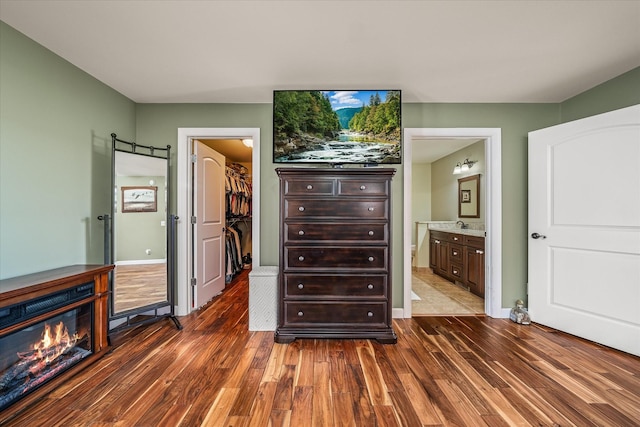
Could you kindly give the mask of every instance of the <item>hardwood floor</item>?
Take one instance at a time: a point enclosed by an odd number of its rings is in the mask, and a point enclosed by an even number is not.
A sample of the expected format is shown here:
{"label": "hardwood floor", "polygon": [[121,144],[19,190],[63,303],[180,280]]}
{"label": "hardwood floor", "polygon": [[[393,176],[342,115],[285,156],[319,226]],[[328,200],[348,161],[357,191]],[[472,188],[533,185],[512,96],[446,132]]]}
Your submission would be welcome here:
{"label": "hardwood floor", "polygon": [[114,309],[115,313],[119,313],[136,308],[150,305],[156,303],[167,301],[167,288],[166,263],[155,264],[117,265],[114,270],[115,283],[114,300]]}
{"label": "hardwood floor", "polygon": [[202,309],[180,319],[185,329],[178,331],[169,319],[120,333],[112,339],[114,350],[7,423],[11,426],[406,426],[556,426],[638,426],[640,418],[640,359],[544,327],[517,325],[507,320],[484,317],[427,317],[394,320],[398,343],[386,346],[370,340],[298,340],[290,344],[274,344],[272,332],[248,332],[248,280],[246,271],[218,297]]}

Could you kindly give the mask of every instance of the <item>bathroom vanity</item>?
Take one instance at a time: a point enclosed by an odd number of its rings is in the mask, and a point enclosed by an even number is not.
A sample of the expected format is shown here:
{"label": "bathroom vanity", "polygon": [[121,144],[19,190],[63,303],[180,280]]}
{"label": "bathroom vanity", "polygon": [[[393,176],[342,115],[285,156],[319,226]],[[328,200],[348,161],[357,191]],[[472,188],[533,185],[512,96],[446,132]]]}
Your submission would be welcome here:
{"label": "bathroom vanity", "polygon": [[484,252],[485,244],[484,230],[453,229],[443,228],[441,229],[429,229],[429,266],[432,270],[436,274],[469,289],[473,293],[484,298],[485,288],[484,272],[485,258]]}

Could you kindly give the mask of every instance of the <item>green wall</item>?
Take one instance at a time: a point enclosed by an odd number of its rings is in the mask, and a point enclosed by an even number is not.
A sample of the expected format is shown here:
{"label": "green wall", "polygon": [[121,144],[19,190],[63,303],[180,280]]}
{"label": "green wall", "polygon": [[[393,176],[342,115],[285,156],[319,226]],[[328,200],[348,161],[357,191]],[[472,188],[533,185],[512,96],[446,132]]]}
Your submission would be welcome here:
{"label": "green wall", "polygon": [[[403,126],[408,127],[502,127],[503,209],[503,306],[509,307],[515,299],[523,297],[526,283],[527,181],[527,132],[558,123],[558,105],[552,104],[404,104],[403,109]],[[278,265],[278,181],[271,158],[272,141],[271,104],[232,104],[228,105],[212,104],[141,104],[136,107],[137,126],[136,139],[140,144],[176,145],[178,127],[259,127],[261,131],[261,249],[261,265]],[[393,251],[392,258],[394,307],[401,307],[403,303],[402,285],[403,281],[402,239],[403,203],[403,176],[402,165],[397,165],[397,172],[392,184],[393,198]],[[174,186],[176,177],[173,173]]]}
{"label": "green wall", "polygon": [[640,66],[630,71],[567,100],[560,104],[561,122],[567,122],[614,110],[638,104],[640,104]]}
{"label": "green wall", "polygon": [[[116,176],[116,196],[117,200],[114,224],[115,263],[125,261],[138,261],[142,263],[149,260],[167,259],[167,230],[166,225],[167,219],[165,181],[165,176]],[[157,212],[122,212],[122,186],[149,186],[152,179],[157,187]],[[146,254],[147,248],[152,253]]]}
{"label": "green wall", "polygon": [[[462,219],[466,223],[485,223],[484,213],[486,196],[485,161],[485,141],[480,141],[448,155],[432,163],[432,176],[431,180],[432,208],[431,214],[434,221],[455,221]],[[480,174],[480,218],[458,218],[458,179]],[[451,172],[457,163],[462,163],[466,159],[477,162],[468,172],[456,175]]]}
{"label": "green wall", "polygon": [[0,21],[0,278],[6,278],[73,264],[103,263],[103,224],[95,217],[109,211],[110,163],[110,132],[116,132],[124,137],[133,137],[135,130],[135,103]]}
{"label": "green wall", "polygon": [[[0,279],[70,264],[102,262],[103,226],[95,217],[109,210],[110,182],[110,133],[115,132],[121,138],[145,144],[176,146],[178,127],[237,127],[261,129],[261,265],[278,264],[278,182],[271,159],[272,135],[270,104],[136,104],[4,24],[0,24]],[[527,135],[530,131],[577,118],[640,103],[640,70],[636,69],[559,104],[431,104],[409,103],[403,105],[403,126],[414,128],[488,127],[502,129],[503,307],[511,307],[515,299],[524,297],[527,271]],[[402,261],[403,177],[401,164],[393,181],[393,289],[394,307],[402,306]],[[175,172],[170,183],[176,188]],[[173,150],[173,167],[177,150]]]}

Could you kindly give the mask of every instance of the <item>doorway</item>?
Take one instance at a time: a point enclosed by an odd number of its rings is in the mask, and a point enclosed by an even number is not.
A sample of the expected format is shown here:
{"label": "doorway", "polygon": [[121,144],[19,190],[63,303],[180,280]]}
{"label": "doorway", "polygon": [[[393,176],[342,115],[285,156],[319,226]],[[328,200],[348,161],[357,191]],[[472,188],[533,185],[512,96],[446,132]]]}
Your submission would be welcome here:
{"label": "doorway", "polygon": [[259,266],[260,256],[260,128],[178,128],[177,181],[177,195],[176,199],[178,220],[177,225],[177,267],[176,280],[177,293],[176,315],[185,315],[192,311],[193,305],[191,287],[191,277],[193,258],[191,248],[193,243],[190,230],[192,213],[192,198],[193,183],[191,179],[191,146],[193,140],[212,140],[233,139],[238,140],[249,139],[253,140],[251,160],[252,166],[252,219],[251,224],[252,246],[252,267]]}
{"label": "doorway", "polygon": [[404,165],[403,169],[404,179],[404,207],[403,228],[404,232],[403,299],[403,317],[408,318],[412,316],[412,233],[414,229],[412,224],[412,155],[414,144],[419,144],[421,140],[434,139],[447,139],[453,141],[463,139],[485,140],[485,186],[486,190],[485,207],[485,225],[487,231],[485,241],[485,290],[484,313],[492,317],[508,317],[508,309],[502,310],[501,254],[501,130],[497,128],[404,128]]}
{"label": "doorway", "polygon": [[[472,268],[481,259],[474,249],[484,251],[485,213],[486,204],[484,200],[486,194],[485,181],[485,139],[470,138],[442,139],[427,138],[423,139],[414,139],[412,147],[412,222],[412,316],[437,315],[476,315],[485,313],[483,284],[470,280],[476,270]],[[465,202],[459,199],[458,191],[464,187],[469,200]],[[459,246],[471,236],[474,247]],[[447,232],[432,230],[432,228],[449,231],[456,231],[455,235]],[[467,166],[464,171],[460,165],[467,160]],[[446,255],[447,261],[441,258]]]}

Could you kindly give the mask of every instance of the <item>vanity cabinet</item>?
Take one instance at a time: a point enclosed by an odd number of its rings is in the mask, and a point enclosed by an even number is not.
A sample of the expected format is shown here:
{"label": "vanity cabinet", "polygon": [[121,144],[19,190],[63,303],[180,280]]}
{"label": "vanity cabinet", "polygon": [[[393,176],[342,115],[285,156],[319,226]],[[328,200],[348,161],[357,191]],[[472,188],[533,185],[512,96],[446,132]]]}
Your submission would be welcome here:
{"label": "vanity cabinet", "polygon": [[280,180],[280,271],[278,303],[278,322],[274,340],[279,343],[287,343],[299,338],[373,338],[383,343],[395,343],[397,339],[391,325],[391,200],[390,188],[395,169],[333,169],[276,168]]}
{"label": "vanity cabinet", "polygon": [[476,236],[471,236],[455,233],[434,230],[430,230],[430,267],[434,273],[454,282],[457,282],[468,288],[473,293],[484,298],[484,237]]}
{"label": "vanity cabinet", "polygon": [[435,273],[445,277],[449,277],[449,246],[447,233],[444,232],[430,231],[430,267]]}
{"label": "vanity cabinet", "polygon": [[464,236],[464,263],[465,267],[464,282],[469,288],[471,292],[479,296],[484,297],[485,289],[485,269],[484,238],[475,236]]}

